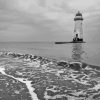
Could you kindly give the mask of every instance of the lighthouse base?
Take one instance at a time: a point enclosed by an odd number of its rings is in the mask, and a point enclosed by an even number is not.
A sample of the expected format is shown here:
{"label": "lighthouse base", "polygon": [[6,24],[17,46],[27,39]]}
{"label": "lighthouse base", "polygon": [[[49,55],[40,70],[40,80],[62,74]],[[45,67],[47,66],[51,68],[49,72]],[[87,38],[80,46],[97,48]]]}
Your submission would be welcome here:
{"label": "lighthouse base", "polygon": [[55,42],[55,44],[61,44],[74,43],[87,43],[83,41],[83,38],[78,38],[78,35],[75,36],[77,37],[73,38],[73,41],[68,42],[64,41],[66,42]]}
{"label": "lighthouse base", "polygon": [[72,41],[68,42],[64,41],[66,42],[55,42],[55,44],[63,44],[74,43],[87,43],[84,41]]}
{"label": "lighthouse base", "polygon": [[75,38],[74,37],[73,42],[83,42],[83,39],[81,38]]}
{"label": "lighthouse base", "polygon": [[84,39],[76,38],[78,39],[74,38],[73,41],[68,42],[64,41],[66,42],[55,42],[55,44],[61,44],[74,43],[86,43],[86,42],[82,40]]}

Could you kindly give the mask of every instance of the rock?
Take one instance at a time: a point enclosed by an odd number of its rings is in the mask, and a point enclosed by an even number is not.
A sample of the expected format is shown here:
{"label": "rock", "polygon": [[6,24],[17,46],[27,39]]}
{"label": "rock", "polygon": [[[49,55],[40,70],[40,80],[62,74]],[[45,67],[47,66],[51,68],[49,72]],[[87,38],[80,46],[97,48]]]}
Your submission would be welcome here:
{"label": "rock", "polygon": [[43,59],[40,55],[38,58],[38,60],[42,60]]}
{"label": "rock", "polygon": [[74,62],[76,63],[73,63],[69,64],[69,68],[79,71],[82,69],[82,68],[80,64],[81,63]]}
{"label": "rock", "polygon": [[11,57],[15,58],[19,57],[17,58],[23,57],[23,55],[16,53],[18,54],[12,53],[8,53],[7,55]]}
{"label": "rock", "polygon": [[68,66],[68,63],[63,61],[59,62],[57,62],[57,66],[61,66],[66,67]]}
{"label": "rock", "polygon": [[9,56],[15,58],[17,57],[17,54],[13,53],[10,53]]}
{"label": "rock", "polygon": [[17,58],[18,57],[19,58],[23,56],[24,55],[19,54],[15,54]]}
{"label": "rock", "polygon": [[29,59],[30,57],[30,55],[29,54],[25,54],[24,57],[24,59]]}
{"label": "rock", "polygon": [[47,92],[48,97],[49,96],[55,96],[55,93],[49,90]]}
{"label": "rock", "polygon": [[82,68],[86,68],[87,66],[87,64],[86,63],[82,63]]}
{"label": "rock", "polygon": [[34,57],[33,59],[37,59],[39,57],[35,56]]}

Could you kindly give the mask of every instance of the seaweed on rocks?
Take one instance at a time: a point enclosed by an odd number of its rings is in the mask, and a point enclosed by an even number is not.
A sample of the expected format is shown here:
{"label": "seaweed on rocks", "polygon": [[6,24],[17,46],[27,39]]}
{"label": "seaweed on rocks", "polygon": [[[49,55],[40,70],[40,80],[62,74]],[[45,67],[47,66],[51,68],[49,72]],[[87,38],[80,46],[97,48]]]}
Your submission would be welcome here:
{"label": "seaweed on rocks", "polygon": [[78,62],[74,62],[69,64],[69,68],[73,69],[74,70],[80,71],[82,68],[81,64]]}
{"label": "seaweed on rocks", "polygon": [[57,62],[57,66],[62,66],[65,67],[63,68],[68,67],[68,63],[64,61],[59,61],[61,62]]}
{"label": "seaweed on rocks", "polygon": [[82,63],[82,67],[83,69],[87,67],[88,64],[84,63]]}
{"label": "seaweed on rocks", "polygon": [[64,68],[68,68],[79,71],[86,68],[86,67],[89,65],[83,62],[71,62],[63,61],[59,61],[58,63],[57,61],[57,66],[62,66]]}

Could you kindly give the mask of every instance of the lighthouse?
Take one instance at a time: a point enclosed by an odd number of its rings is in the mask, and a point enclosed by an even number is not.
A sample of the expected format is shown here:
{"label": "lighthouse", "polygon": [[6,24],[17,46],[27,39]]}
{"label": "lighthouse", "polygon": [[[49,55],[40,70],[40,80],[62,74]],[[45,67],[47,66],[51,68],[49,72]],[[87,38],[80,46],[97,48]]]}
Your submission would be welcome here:
{"label": "lighthouse", "polygon": [[73,39],[73,42],[83,42],[83,34],[82,21],[83,21],[82,12],[81,14],[78,10],[78,14],[77,12],[76,15],[74,19],[75,23],[74,31],[74,35],[75,35]]}
{"label": "lighthouse", "polygon": [[55,42],[55,44],[60,44],[73,43],[87,43],[83,41],[83,30],[82,26],[83,18],[82,13],[79,12],[79,10],[76,14],[74,19],[75,23],[74,32],[74,36],[73,41],[68,42],[66,41],[59,42]]}

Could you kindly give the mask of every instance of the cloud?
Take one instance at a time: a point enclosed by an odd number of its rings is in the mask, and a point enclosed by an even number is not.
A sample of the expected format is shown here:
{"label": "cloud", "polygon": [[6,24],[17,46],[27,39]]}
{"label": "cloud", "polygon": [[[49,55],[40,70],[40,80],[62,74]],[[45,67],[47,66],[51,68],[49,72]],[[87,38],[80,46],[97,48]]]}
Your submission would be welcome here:
{"label": "cloud", "polygon": [[76,9],[82,9],[80,10],[88,9],[94,6],[96,7],[99,2],[100,4],[100,1],[98,0],[70,0],[70,2],[68,4],[71,8]]}
{"label": "cloud", "polygon": [[[94,33],[95,31],[98,35],[100,24],[97,23],[100,21],[100,6],[99,8],[100,3],[99,0],[0,0],[0,29],[1,41],[3,36],[3,40],[11,40],[11,38],[12,36],[13,38],[12,40],[21,41],[21,40],[26,41],[36,41],[57,40],[65,40],[72,39],[73,34],[74,24],[73,18],[75,17],[75,13],[79,10],[81,10],[83,14],[84,20],[85,39],[86,37],[87,41],[90,34],[91,34],[93,40]],[[93,33],[92,31],[89,31],[93,29]],[[86,27],[87,25],[88,27],[88,28]]]}

